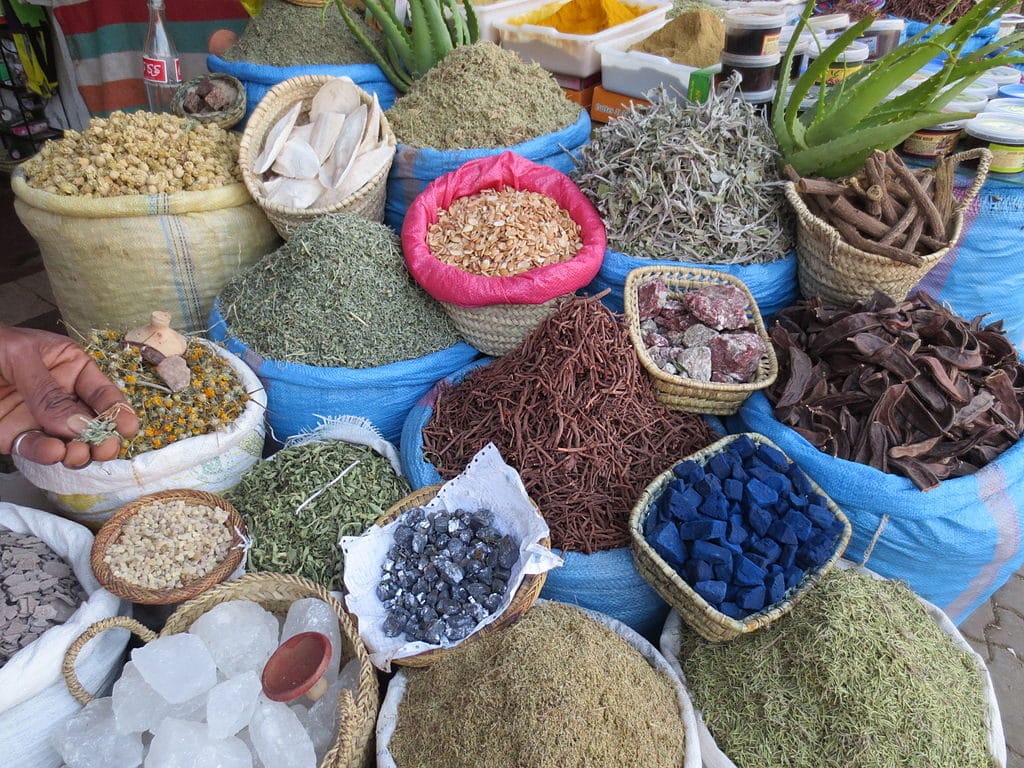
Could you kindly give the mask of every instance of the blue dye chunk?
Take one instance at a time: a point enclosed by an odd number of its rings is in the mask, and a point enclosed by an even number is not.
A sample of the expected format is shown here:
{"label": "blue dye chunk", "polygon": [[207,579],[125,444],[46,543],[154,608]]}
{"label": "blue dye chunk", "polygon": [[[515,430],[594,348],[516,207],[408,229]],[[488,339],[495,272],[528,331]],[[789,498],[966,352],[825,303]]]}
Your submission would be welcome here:
{"label": "blue dye chunk", "polygon": [[759,464],[755,464],[748,468],[748,472],[751,477],[766,483],[771,478],[777,474],[772,470]]}
{"label": "blue dye chunk", "polygon": [[809,504],[827,507],[827,499],[820,494],[812,492],[808,494],[808,500]]}
{"label": "blue dye chunk", "polygon": [[673,472],[675,476],[688,482],[695,483],[703,477],[704,473],[703,468],[693,460],[687,460],[680,463],[673,468]]}
{"label": "blue dye chunk", "polygon": [[811,504],[807,506],[804,513],[811,523],[820,528],[826,530],[836,519],[830,510],[824,506]]}
{"label": "blue dye chunk", "polygon": [[811,535],[813,530],[811,521],[797,510],[791,510],[782,517],[782,522],[791,528],[799,541],[806,541]]}
{"label": "blue dye chunk", "polygon": [[761,537],[766,535],[772,522],[772,517],[769,512],[756,505],[751,505],[747,514],[747,519],[751,528]]}
{"label": "blue dye chunk", "polygon": [[748,557],[740,556],[734,570],[734,579],[737,584],[745,586],[753,586],[762,584],[768,572],[763,568],[751,561]]}
{"label": "blue dye chunk", "polygon": [[717,605],[721,603],[725,597],[727,589],[727,585],[724,581],[714,580],[708,580],[695,583],[693,586],[694,590],[708,602],[713,605]]}
{"label": "blue dye chunk", "polygon": [[735,602],[725,601],[718,606],[718,610],[727,616],[734,619],[743,619],[745,612],[741,610],[739,606]]}
{"label": "blue dye chunk", "polygon": [[767,535],[781,546],[786,545],[796,545],[799,543],[795,532],[781,520],[774,520],[770,526]]}
{"label": "blue dye chunk", "polygon": [[754,544],[750,549],[755,553],[763,556],[770,562],[775,562],[781,553],[781,547],[773,540],[769,538],[764,538]]}
{"label": "blue dye chunk", "polygon": [[802,570],[797,568],[787,572],[785,578],[786,590],[794,589],[799,584],[806,573]]}
{"label": "blue dye chunk", "polygon": [[731,478],[723,480],[723,491],[726,497],[733,501],[742,501],[743,495],[743,484],[738,480]]}
{"label": "blue dye chunk", "polygon": [[684,540],[690,540],[720,538],[726,536],[726,523],[718,520],[698,520],[690,522],[682,523],[679,527],[680,537]]}
{"label": "blue dye chunk", "polygon": [[667,495],[667,505],[663,511],[663,516],[667,519],[674,518],[678,521],[682,522],[699,519],[699,513],[697,509],[697,504],[691,503],[684,493],[680,493],[677,491],[670,491]]}
{"label": "blue dye chunk", "polygon": [[787,545],[782,547],[781,553],[778,559],[778,566],[782,569],[790,569],[794,565],[798,549],[796,546],[791,545]]}
{"label": "blue dye chunk", "polygon": [[770,605],[777,603],[783,598],[786,590],[786,586],[784,574],[780,572],[772,575],[766,580],[765,585],[767,588],[767,603]]}
{"label": "blue dye chunk", "polygon": [[808,477],[798,466],[794,464],[790,468],[787,474],[799,494],[806,496],[814,492],[814,490]]}
{"label": "blue dye chunk", "polygon": [[790,462],[781,451],[771,446],[762,444],[757,447],[756,454],[758,459],[766,465],[779,472],[784,472],[790,467]]}
{"label": "blue dye chunk", "polygon": [[740,592],[740,588],[734,583],[730,583],[727,588],[726,595],[724,600],[728,602],[735,602]]}
{"label": "blue dye chunk", "polygon": [[727,454],[723,453],[715,454],[707,463],[706,468],[722,481],[730,476],[732,467],[732,462]]}
{"label": "blue dye chunk", "polygon": [[792,485],[788,478],[782,474],[775,474],[762,481],[775,491],[783,499],[789,495],[792,490]]}
{"label": "blue dye chunk", "polygon": [[793,492],[788,495],[788,503],[791,508],[800,509],[802,510],[808,506],[807,500],[803,495]]}
{"label": "blue dye chunk", "polygon": [[773,562],[764,556],[748,550],[745,555],[751,562],[764,569],[768,570],[773,563]]}
{"label": "blue dye chunk", "polygon": [[694,558],[705,560],[713,565],[729,562],[731,563],[732,553],[729,549],[706,541],[699,540],[693,543],[691,553]]}
{"label": "blue dye chunk", "polygon": [[732,478],[742,483],[746,483],[749,479],[749,475],[740,463],[734,465],[731,475]]}
{"label": "blue dye chunk", "polygon": [[676,526],[670,523],[666,523],[656,531],[653,542],[653,546],[661,557],[674,566],[680,566],[686,559],[686,551]]}
{"label": "blue dye chunk", "polygon": [[733,579],[733,568],[731,558],[728,562],[720,564],[714,565],[713,568],[715,579],[723,581],[730,585]]}
{"label": "blue dye chunk", "polygon": [[728,500],[722,492],[716,491],[708,496],[700,506],[700,512],[709,517],[723,521],[727,520],[729,515],[729,504]]}
{"label": "blue dye chunk", "polygon": [[778,493],[762,481],[755,478],[749,481],[746,487],[746,491],[751,502],[760,506],[765,507],[775,503],[778,499]]}
{"label": "blue dye chunk", "polygon": [[742,554],[744,550],[742,546],[738,544],[731,543],[726,539],[725,541],[719,540],[718,541],[719,544],[727,549],[735,555],[736,553]]}
{"label": "blue dye chunk", "polygon": [[744,435],[739,437],[731,443],[729,449],[737,455],[743,458],[748,458],[754,455],[757,446],[750,438]]}
{"label": "blue dye chunk", "polygon": [[713,577],[713,568],[707,561],[692,558],[685,563],[684,569],[687,583],[694,584],[701,581],[711,580]]}
{"label": "blue dye chunk", "polygon": [[732,515],[729,520],[728,527],[727,541],[734,544],[741,545],[746,541],[748,537],[747,532],[741,517],[737,515]]}
{"label": "blue dye chunk", "polygon": [[703,497],[707,497],[713,493],[721,491],[721,481],[716,476],[706,474],[701,480],[693,484],[693,488]]}
{"label": "blue dye chunk", "polygon": [[746,611],[755,612],[764,609],[767,592],[764,586],[759,584],[741,592],[739,598],[739,606]]}

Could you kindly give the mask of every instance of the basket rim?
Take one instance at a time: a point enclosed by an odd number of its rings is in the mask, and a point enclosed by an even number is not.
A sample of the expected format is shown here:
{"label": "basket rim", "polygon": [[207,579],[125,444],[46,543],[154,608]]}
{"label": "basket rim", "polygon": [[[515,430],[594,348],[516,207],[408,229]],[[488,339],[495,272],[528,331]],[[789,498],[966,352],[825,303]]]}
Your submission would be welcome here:
{"label": "basket rim", "polygon": [[[176,90],[172,100],[172,111],[175,116],[207,123],[232,120],[237,122],[244,113],[247,103],[247,97],[244,85],[239,79],[227,73],[219,72],[209,72],[186,80]],[[204,80],[222,80],[230,83],[236,90],[236,98],[230,105],[218,111],[196,114],[190,114],[185,112],[182,105],[187,88],[198,84]]]}
{"label": "basket rim", "polygon": [[[700,608],[711,622],[735,635],[750,633],[767,625],[764,620],[773,611],[782,610],[769,623],[789,611],[795,602],[812,588],[817,582],[844,554],[852,535],[852,526],[848,518],[830,496],[804,471],[814,492],[825,498],[829,510],[843,525],[843,531],[839,536],[832,555],[826,562],[812,570],[808,570],[797,586],[786,592],[781,600],[742,619],[735,619],[717,610],[689,585],[687,581],[660,555],[646,539],[643,530],[651,506],[659,500],[674,476],[674,468],[688,460],[704,464],[713,456],[722,453],[730,444],[743,437],[748,437],[755,443],[775,448],[792,464],[797,464],[779,446],[763,435],[751,431],[726,436],[706,447],[678,461],[661,473],[646,487],[630,514],[629,525],[634,558],[645,557],[664,574],[683,598]],[[675,605],[679,595],[673,595],[672,599],[661,594],[689,625],[689,619]],[[657,585],[652,584],[656,591],[661,592]]]}
{"label": "basket rim", "polygon": [[[633,268],[627,275],[624,290],[625,313],[630,337],[636,352],[647,373],[658,381],[677,387],[684,387],[714,392],[736,394],[748,394],[765,389],[775,381],[778,375],[778,360],[756,299],[742,280],[730,274],[703,268],[682,268],[665,265]],[[689,289],[716,282],[732,285],[740,289],[748,298],[755,331],[766,343],[767,348],[762,358],[767,358],[767,372],[761,376],[759,364],[758,378],[751,382],[742,383],[704,382],[664,372],[653,363],[643,343],[640,333],[639,309],[637,295],[641,280],[652,276],[662,276],[672,293],[682,293]],[[695,275],[697,279],[684,277],[684,275]]]}
{"label": "basket rim", "polygon": [[[253,199],[262,209],[279,215],[297,217],[315,217],[346,210],[354,201],[369,194],[390,171],[394,156],[365,184],[346,198],[327,208],[294,209],[268,203],[260,192],[258,185],[260,180],[252,168],[257,146],[262,143],[273,124],[294,104],[312,97],[323,85],[332,80],[347,78],[343,75],[309,74],[288,78],[273,86],[259,102],[248,120],[239,145],[238,162],[243,182]],[[387,117],[385,109],[381,108],[380,127],[385,143],[393,148],[397,148],[397,139]],[[368,105],[373,103],[373,95],[353,81],[353,85],[359,90],[361,104]]]}
{"label": "basket rim", "polygon": [[[183,602],[196,596],[226,579],[241,563],[244,557],[245,522],[235,507],[219,495],[191,489],[172,489],[148,494],[118,507],[95,535],[90,554],[91,566],[100,585],[116,596],[138,604],[161,605]],[[158,589],[139,586],[116,576],[103,559],[110,546],[120,539],[125,523],[151,503],[179,499],[188,500],[198,504],[220,508],[229,514],[224,526],[231,532],[232,542],[225,558],[207,572],[178,587]]]}

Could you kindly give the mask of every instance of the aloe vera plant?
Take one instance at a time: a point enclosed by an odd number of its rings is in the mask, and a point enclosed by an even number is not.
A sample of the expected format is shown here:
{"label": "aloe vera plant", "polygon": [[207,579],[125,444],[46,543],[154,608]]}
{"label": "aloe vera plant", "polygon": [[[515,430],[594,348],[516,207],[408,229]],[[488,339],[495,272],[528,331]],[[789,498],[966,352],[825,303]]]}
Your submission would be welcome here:
{"label": "aloe vera plant", "polygon": [[[449,51],[457,46],[475,43],[479,37],[478,23],[472,3],[467,0],[408,0],[409,25],[397,14],[394,0],[362,0],[367,12],[380,26],[384,35],[384,52],[380,51],[354,22],[343,0],[335,0],[345,24],[371,55],[397,90],[406,93],[413,83],[444,58]],[[465,10],[465,17],[459,10],[460,6]]]}
{"label": "aloe vera plant", "polygon": [[[831,64],[872,22],[870,16],[854,24],[821,53],[796,81],[793,92],[786,103],[790,68],[799,33],[805,28],[816,2],[809,0],[784,56],[782,73],[773,105],[773,129],[785,164],[790,164],[801,175],[834,178],[855,172],[875,148],[892,149],[920,128],[974,116],[970,113],[948,113],[941,110],[982,74],[992,68],[1021,61],[996,51],[1018,47],[1024,39],[1024,33],[1012,34],[971,53],[965,50],[968,40],[995,17],[1017,6],[1017,0],[982,0],[950,27],[938,27],[943,17],[876,62],[866,65],[829,90],[821,87],[816,104],[801,115],[798,109],[813,85],[820,83]],[[890,100],[885,97],[939,54],[948,55],[940,71],[912,89]]]}

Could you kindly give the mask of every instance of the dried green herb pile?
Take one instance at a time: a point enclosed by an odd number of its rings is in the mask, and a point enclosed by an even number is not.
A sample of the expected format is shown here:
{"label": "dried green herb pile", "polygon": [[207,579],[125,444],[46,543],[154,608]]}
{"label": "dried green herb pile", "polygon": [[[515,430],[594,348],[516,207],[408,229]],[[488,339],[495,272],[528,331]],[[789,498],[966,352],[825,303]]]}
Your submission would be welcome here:
{"label": "dried green herb pile", "polygon": [[338,441],[306,443],[285,448],[268,460],[261,461],[242,477],[240,483],[226,496],[243,517],[253,544],[248,553],[248,569],[300,575],[332,588],[339,588],[344,556],[337,545],[341,536],[358,536],[367,529],[393,504],[409,493],[408,483],[396,474],[389,461],[368,447]]}
{"label": "dried green herb pile", "polygon": [[399,141],[414,147],[428,147],[445,150],[510,146],[565,128],[579,119],[580,107],[567,99],[551,75],[536,64],[527,64],[514,52],[502,49],[487,40],[472,45],[455,47],[443,60],[416,83],[386,114]]}
{"label": "dried green herb pile", "polygon": [[519,623],[493,636],[478,639],[445,655],[427,670],[410,670],[407,689],[398,711],[398,723],[389,748],[399,768],[478,768],[482,766],[529,766],[533,768],[620,768],[627,765],[648,768],[679,768],[683,763],[684,735],[676,693],[671,683],[621,638],[574,607],[550,602],[532,607]]}
{"label": "dried green herb pile", "polygon": [[399,238],[386,226],[345,212],[320,217],[298,230],[286,244],[234,278],[219,297],[220,309],[232,333],[264,358],[325,367],[369,368],[415,358],[450,347],[458,341],[454,329],[438,303],[416,285],[405,267]]}
{"label": "dried green herb pile", "polygon": [[789,768],[818,768],[829,765],[879,768],[990,767],[983,688],[974,660],[956,647],[905,585],[839,569],[831,571],[789,614],[770,627],[723,644],[708,644],[684,629],[682,663],[689,689],[719,747],[738,766],[785,766]]}
{"label": "dried green herb pile", "polygon": [[[263,8],[259,15],[250,19],[238,42],[221,55],[227,61],[240,61],[273,66],[289,66],[319,64],[353,64],[370,62],[371,58],[359,41],[352,35],[333,2],[327,4],[326,18],[322,18],[324,8],[299,6],[283,0],[264,0]],[[375,44],[383,45],[382,34],[363,23],[355,13],[356,22]]]}
{"label": "dried green herb pile", "polygon": [[663,91],[650,106],[637,108],[597,130],[572,177],[596,206],[606,223],[609,247],[634,257],[712,264],[762,263],[782,258],[792,249],[790,215],[776,166],[778,151],[771,129],[756,107],[735,97],[731,88],[701,104],[670,98]]}

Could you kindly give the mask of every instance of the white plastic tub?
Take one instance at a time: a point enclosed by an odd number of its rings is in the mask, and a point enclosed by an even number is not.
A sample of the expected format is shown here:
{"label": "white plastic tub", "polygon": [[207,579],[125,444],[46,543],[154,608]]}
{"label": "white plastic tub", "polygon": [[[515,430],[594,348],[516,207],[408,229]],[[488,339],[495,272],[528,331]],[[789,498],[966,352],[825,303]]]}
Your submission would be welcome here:
{"label": "white plastic tub", "polygon": [[629,48],[647,38],[655,30],[644,30],[620,38],[614,41],[600,44],[596,47],[600,60],[602,87],[609,91],[636,98],[644,98],[649,91],[664,86],[669,94],[685,100],[688,92],[690,74],[698,68],[679,64],[665,57],[638,51],[630,51]]}
{"label": "white plastic tub", "polygon": [[591,35],[566,34],[552,28],[529,23],[514,23],[520,21],[540,20],[555,12],[569,0],[546,1],[534,0],[521,13],[496,23],[501,46],[516,52],[526,61],[535,62],[551,72],[579,77],[587,77],[601,70],[601,57],[597,50],[597,45],[616,41],[628,35],[644,31],[651,32],[664,25],[671,3],[645,0],[623,0],[630,7],[651,9],[632,20]]}
{"label": "white plastic tub", "polygon": [[479,40],[489,40],[495,43],[499,43],[499,36],[496,24],[507,19],[525,12],[536,6],[535,0],[500,0],[489,4],[472,3],[478,20],[479,32]]}

